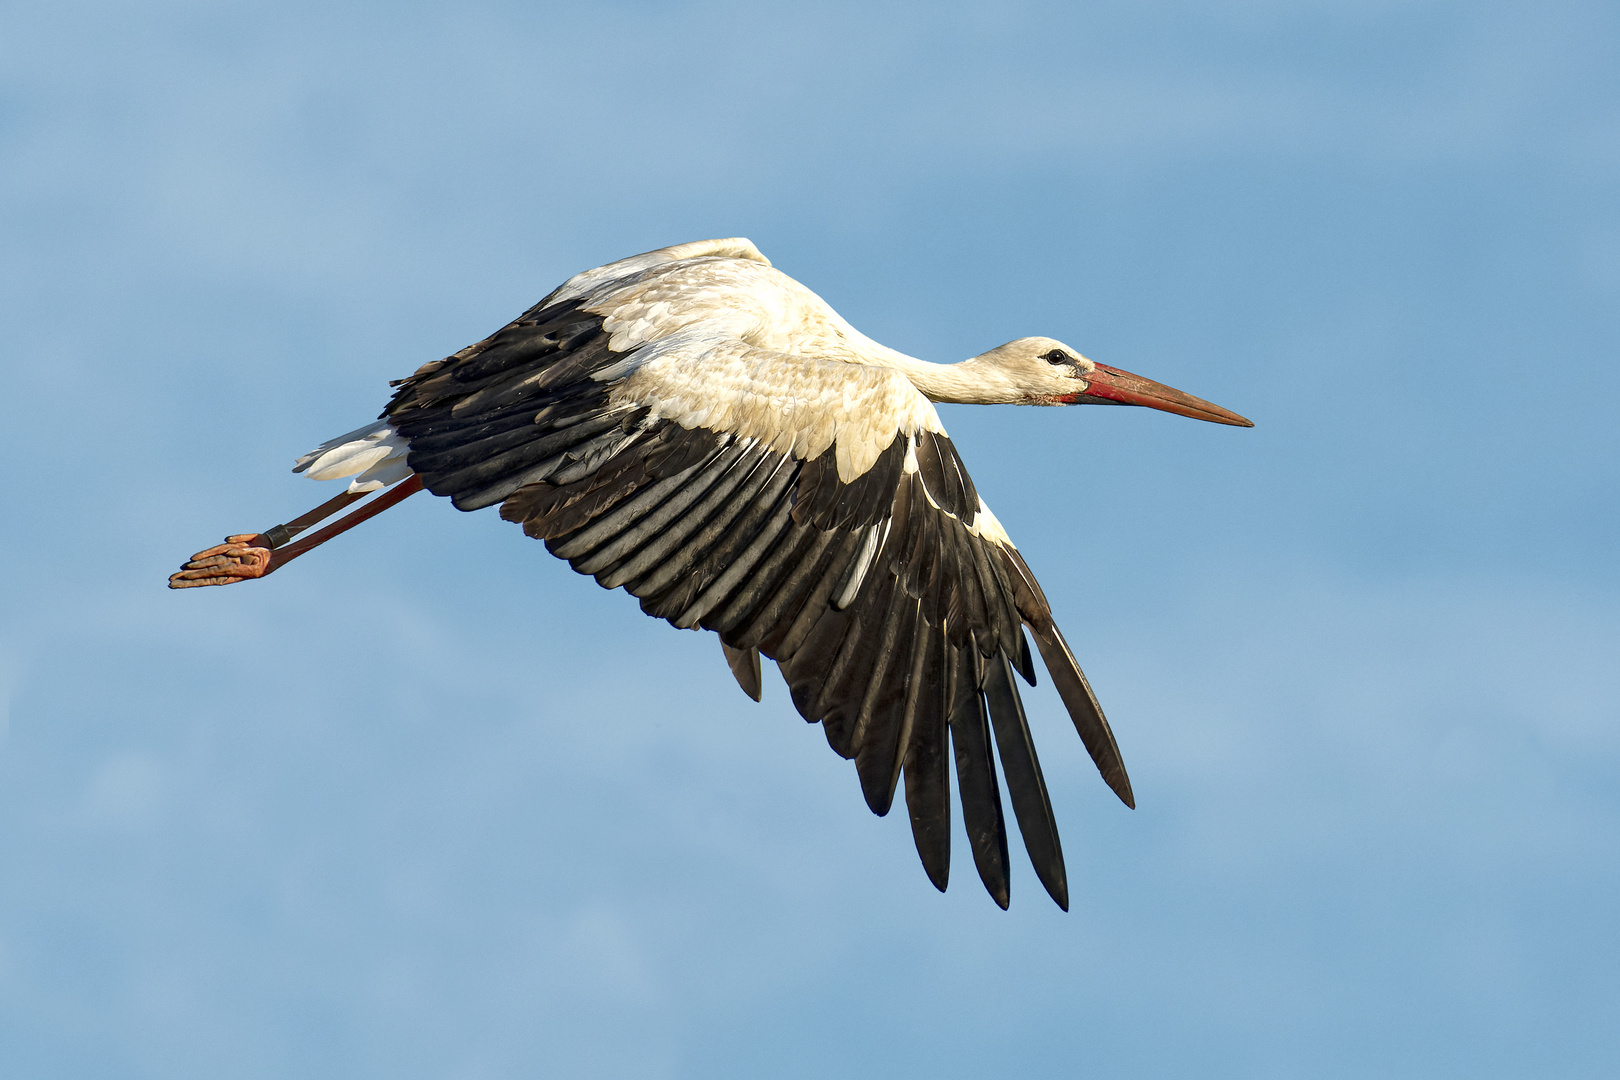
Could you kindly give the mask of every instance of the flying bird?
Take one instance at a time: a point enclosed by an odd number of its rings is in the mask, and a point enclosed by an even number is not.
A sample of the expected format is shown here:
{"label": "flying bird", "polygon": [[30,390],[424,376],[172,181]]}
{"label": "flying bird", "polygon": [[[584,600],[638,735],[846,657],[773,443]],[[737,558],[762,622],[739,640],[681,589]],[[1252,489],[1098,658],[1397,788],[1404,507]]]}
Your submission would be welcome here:
{"label": "flying bird", "polygon": [[[1037,679],[1026,628],[1102,780],[1130,807],[1135,800],[1115,738],[1028,565],[980,495],[938,417],[934,403],[1144,406],[1215,423],[1252,427],[1241,415],[1092,359],[1049,337],[1021,338],[954,365],[926,362],[885,347],[858,332],[816,294],[773,267],[748,239],[688,242],[581,272],[493,335],[401,380],[380,419],[299,457],[294,470],[318,480],[351,478],[346,491],[293,521],[198,552],[168,583],[176,589],[257,579],[424,488],[466,512],[498,504],[501,516],[608,589],[624,587],[647,613],[679,628],[715,630],[735,679],[756,702],[761,696],[761,655],[777,662],[797,709],[856,770],[867,805],[879,816],[889,812],[901,779],[915,845],[931,883],[945,891],[950,867],[952,759],[967,838],[982,883],[1001,908],[1009,906],[1009,847],[992,744],[1036,876],[1064,911],[1069,901],[1058,830],[1015,679]],[[356,501],[372,500],[302,539],[294,539]]]}

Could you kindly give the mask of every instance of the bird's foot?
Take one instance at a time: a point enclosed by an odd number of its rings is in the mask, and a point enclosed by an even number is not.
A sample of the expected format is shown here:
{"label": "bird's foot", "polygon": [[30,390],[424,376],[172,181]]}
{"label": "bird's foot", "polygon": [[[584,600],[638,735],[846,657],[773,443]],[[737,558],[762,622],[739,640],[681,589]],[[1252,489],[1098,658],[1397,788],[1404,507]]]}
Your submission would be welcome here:
{"label": "bird's foot", "polygon": [[224,543],[199,552],[184,564],[181,570],[170,577],[169,588],[176,589],[229,584],[265,576],[275,568],[274,554],[269,545],[271,540],[263,534],[241,534],[227,537]]}

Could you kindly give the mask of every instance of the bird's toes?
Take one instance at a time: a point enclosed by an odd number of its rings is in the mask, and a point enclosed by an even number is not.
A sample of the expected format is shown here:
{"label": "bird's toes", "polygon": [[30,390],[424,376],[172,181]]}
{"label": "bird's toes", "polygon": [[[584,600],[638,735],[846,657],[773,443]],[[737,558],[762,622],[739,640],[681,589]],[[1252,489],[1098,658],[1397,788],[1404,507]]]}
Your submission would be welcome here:
{"label": "bird's toes", "polygon": [[169,578],[169,588],[187,588],[214,585],[223,585],[264,576],[272,569],[273,554],[270,549],[244,542],[258,538],[257,534],[243,534],[229,538],[226,543],[199,552],[184,564],[181,570]]}

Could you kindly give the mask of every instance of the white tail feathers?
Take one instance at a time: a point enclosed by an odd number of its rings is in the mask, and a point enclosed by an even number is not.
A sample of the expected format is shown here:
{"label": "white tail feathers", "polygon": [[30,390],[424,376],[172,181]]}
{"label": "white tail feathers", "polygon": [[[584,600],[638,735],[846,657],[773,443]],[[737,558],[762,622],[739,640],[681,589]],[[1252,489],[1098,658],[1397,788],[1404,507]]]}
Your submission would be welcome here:
{"label": "white tail feathers", "polygon": [[379,420],[367,426],[327,441],[312,451],[298,458],[293,471],[306,473],[312,479],[325,480],[354,477],[347,489],[352,492],[367,492],[391,485],[412,475],[406,460],[408,445],[386,421]]}

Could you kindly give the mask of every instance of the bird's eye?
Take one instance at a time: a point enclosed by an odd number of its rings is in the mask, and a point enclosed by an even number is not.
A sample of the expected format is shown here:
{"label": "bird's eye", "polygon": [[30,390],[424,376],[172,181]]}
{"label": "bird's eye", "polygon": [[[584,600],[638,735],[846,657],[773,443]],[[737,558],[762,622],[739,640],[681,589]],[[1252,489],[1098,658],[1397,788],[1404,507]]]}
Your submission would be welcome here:
{"label": "bird's eye", "polygon": [[1054,349],[1042,357],[1050,364],[1056,365],[1061,364],[1070,363],[1072,359],[1068,354],[1063,351],[1058,349]]}

